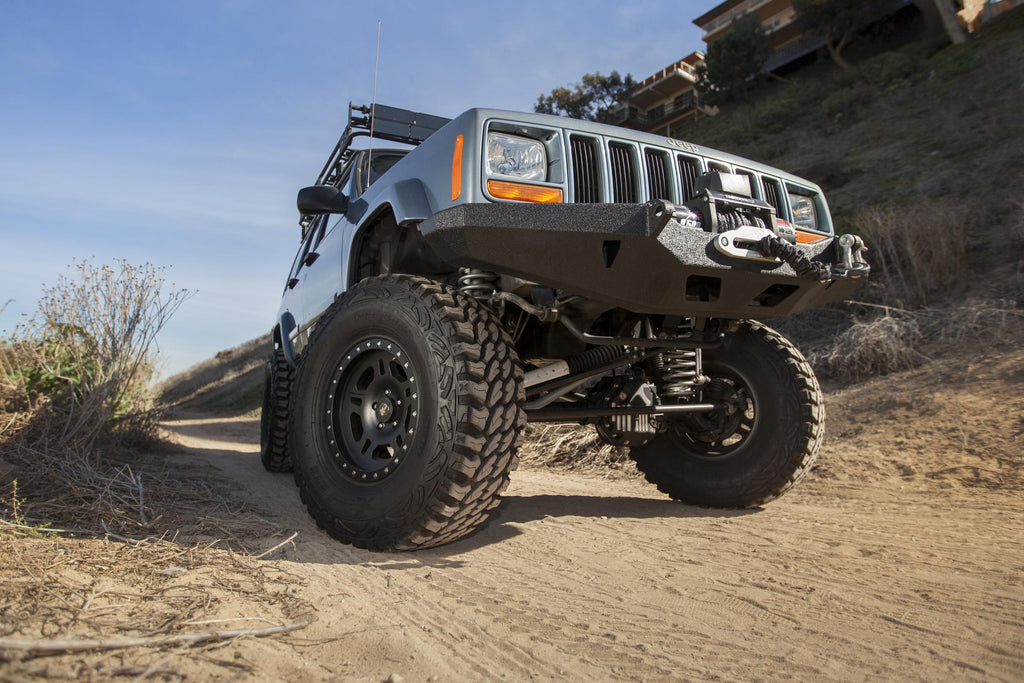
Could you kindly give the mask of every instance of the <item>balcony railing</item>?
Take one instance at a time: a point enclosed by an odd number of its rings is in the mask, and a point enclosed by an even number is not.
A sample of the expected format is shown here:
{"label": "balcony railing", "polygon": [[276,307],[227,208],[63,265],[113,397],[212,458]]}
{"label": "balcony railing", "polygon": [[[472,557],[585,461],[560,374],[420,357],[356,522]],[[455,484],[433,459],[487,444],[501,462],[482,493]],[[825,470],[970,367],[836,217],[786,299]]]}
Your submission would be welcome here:
{"label": "balcony railing", "polygon": [[639,83],[633,88],[632,92],[638,92],[657,82],[673,75],[678,71],[683,72],[692,79],[696,79],[696,75],[695,68],[686,62],[685,58],[668,66],[646,78]]}

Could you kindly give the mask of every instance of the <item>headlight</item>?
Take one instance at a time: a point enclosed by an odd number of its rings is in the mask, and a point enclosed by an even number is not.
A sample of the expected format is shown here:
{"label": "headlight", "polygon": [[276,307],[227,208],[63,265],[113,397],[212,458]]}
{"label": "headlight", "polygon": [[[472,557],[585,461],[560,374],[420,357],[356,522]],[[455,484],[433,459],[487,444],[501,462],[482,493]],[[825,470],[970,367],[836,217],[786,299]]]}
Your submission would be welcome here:
{"label": "headlight", "polygon": [[814,230],[818,229],[818,224],[814,199],[811,197],[804,195],[789,193],[790,204],[792,211],[794,224],[798,227]]}
{"label": "headlight", "polygon": [[545,148],[538,140],[490,131],[487,138],[487,170],[489,174],[504,176],[527,180],[545,180],[547,164]]}

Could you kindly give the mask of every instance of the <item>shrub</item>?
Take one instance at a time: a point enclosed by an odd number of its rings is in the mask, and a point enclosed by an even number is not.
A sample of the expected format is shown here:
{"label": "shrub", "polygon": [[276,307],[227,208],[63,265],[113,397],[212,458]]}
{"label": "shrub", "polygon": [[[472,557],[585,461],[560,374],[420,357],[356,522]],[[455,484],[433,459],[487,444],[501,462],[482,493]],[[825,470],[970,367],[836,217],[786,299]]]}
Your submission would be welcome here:
{"label": "shrub", "polygon": [[871,88],[863,85],[856,87],[837,89],[822,101],[820,106],[822,111],[828,118],[833,127],[840,126],[850,122],[863,107],[873,101],[875,95]]}
{"label": "shrub", "polygon": [[[910,310],[851,301],[843,307],[855,310],[841,332],[826,341],[815,340],[808,355],[818,374],[854,381],[916,367],[928,361],[930,357],[962,352],[966,343],[976,355],[990,348],[1019,348],[1024,335],[1024,312],[1015,299],[972,299],[958,305]],[[808,312],[812,319],[819,312]]]}
{"label": "shrub", "polygon": [[884,90],[889,91],[923,80],[928,76],[930,70],[927,61],[919,56],[908,51],[883,52],[866,61],[858,67],[859,72],[867,82]]}
{"label": "shrub", "polygon": [[45,412],[50,418],[39,437],[52,438],[60,445],[75,443],[91,445],[99,436],[127,428],[145,426],[148,409],[148,386],[152,373],[150,350],[156,335],[190,294],[186,289],[164,294],[165,270],[149,264],[137,266],[118,260],[112,265],[95,266],[88,262],[77,263],[51,287],[45,287],[34,316],[0,346],[0,381],[8,400],[20,398],[20,405],[42,418]]}
{"label": "shrub", "polygon": [[864,322],[857,322],[837,337],[834,342],[823,352],[812,355],[812,361],[822,374],[850,379],[856,379],[889,373],[894,371],[913,368],[926,358],[918,350],[924,339],[922,332],[915,318],[911,316],[894,316],[887,313],[882,317]]}
{"label": "shrub", "polygon": [[156,335],[191,293],[185,290],[163,291],[165,269],[119,261],[110,266],[77,263],[51,287],[45,288],[34,317],[0,342],[0,459],[19,480],[18,514],[25,517],[29,510],[49,509],[48,517],[94,528],[101,524],[123,529],[145,527],[151,519],[144,503],[142,474],[109,458],[110,446],[154,436],[157,416],[150,406],[151,352]]}

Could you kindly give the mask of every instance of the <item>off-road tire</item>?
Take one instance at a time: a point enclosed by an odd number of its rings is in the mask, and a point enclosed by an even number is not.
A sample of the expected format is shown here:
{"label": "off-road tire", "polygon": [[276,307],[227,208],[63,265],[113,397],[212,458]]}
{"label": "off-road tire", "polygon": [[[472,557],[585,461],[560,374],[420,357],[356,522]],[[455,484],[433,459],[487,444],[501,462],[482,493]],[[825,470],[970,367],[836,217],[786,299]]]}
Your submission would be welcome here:
{"label": "off-road tire", "polygon": [[261,414],[261,460],[265,468],[271,472],[288,472],[292,470],[291,458],[288,447],[288,425],[289,399],[292,386],[294,371],[280,349],[275,349],[266,365],[263,399]]}
{"label": "off-road tire", "polygon": [[[756,322],[744,322],[720,347],[703,351],[703,370],[713,381],[704,388],[705,398],[716,391],[719,399],[731,397],[735,404],[746,407],[729,418],[723,413],[698,419],[682,417],[671,421],[667,430],[643,446],[632,448],[630,454],[648,481],[679,502],[709,507],[741,508],[758,506],[778,497],[795,485],[813,467],[823,435],[825,415],[821,390],[810,366],[793,344],[773,330]],[[717,431],[706,427],[717,424]]]}
{"label": "off-road tire", "polygon": [[294,474],[303,501],[318,524],[336,539],[370,550],[404,550],[430,547],[454,541],[477,528],[497,504],[517,461],[517,451],[525,421],[522,371],[509,338],[491,312],[474,299],[446,285],[420,277],[386,276],[365,279],[345,293],[319,320],[297,370],[289,432]]}

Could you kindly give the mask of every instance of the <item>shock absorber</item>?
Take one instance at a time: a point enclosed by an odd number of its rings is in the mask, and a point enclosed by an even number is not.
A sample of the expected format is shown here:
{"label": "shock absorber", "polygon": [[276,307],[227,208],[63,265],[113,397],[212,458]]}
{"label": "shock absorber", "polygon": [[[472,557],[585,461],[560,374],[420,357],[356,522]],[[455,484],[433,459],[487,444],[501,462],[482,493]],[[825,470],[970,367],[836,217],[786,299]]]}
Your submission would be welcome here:
{"label": "shock absorber", "polygon": [[486,303],[498,288],[499,278],[495,273],[478,269],[466,268],[459,268],[458,284],[459,290],[480,301]]}
{"label": "shock absorber", "polygon": [[659,380],[658,385],[660,395],[666,399],[682,399],[689,398],[697,387],[706,381],[701,372],[701,349],[685,350],[665,350],[654,358],[654,366],[656,374]]}

